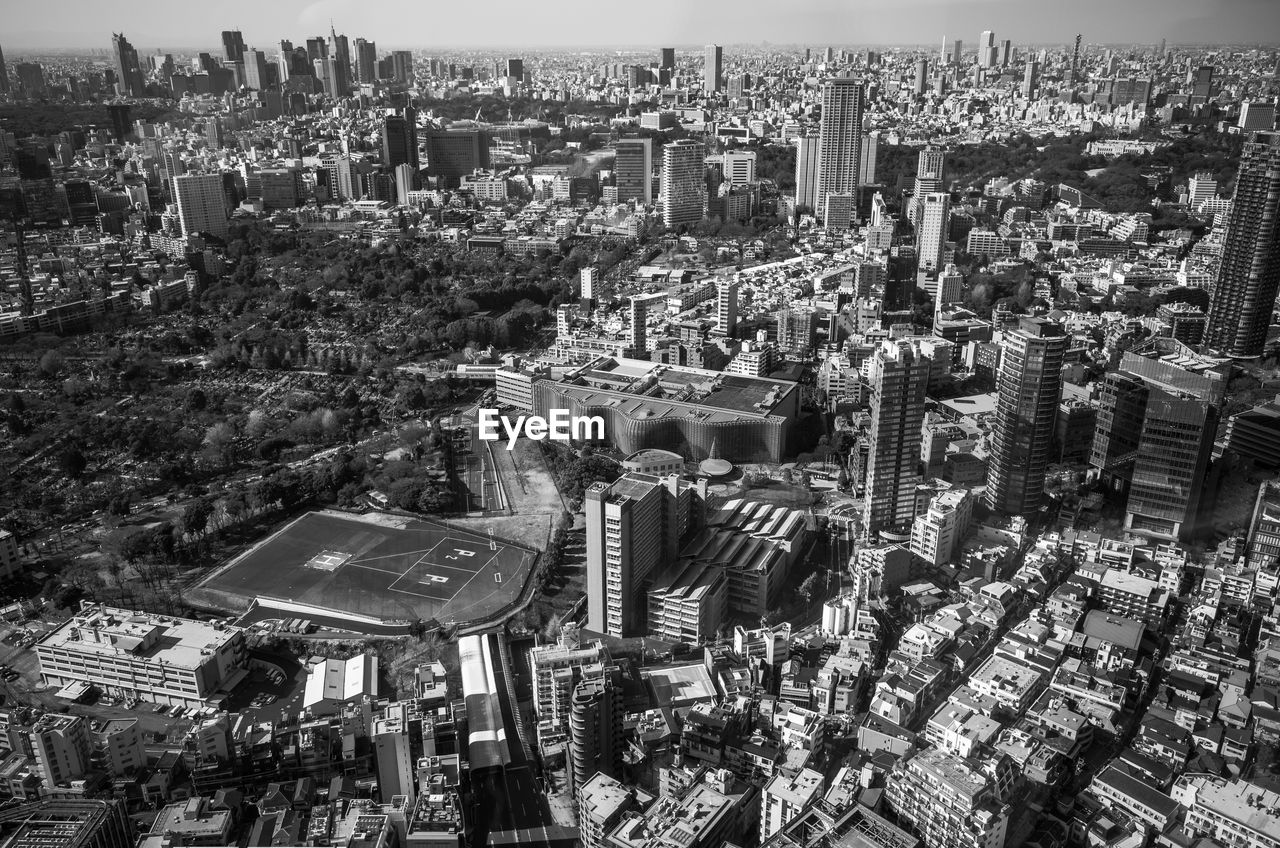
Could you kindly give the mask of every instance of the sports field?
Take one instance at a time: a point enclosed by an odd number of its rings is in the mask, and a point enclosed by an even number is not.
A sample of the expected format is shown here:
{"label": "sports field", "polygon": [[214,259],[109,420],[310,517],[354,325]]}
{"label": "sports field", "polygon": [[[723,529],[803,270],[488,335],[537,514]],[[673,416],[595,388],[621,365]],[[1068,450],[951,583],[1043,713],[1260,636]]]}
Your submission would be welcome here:
{"label": "sports field", "polygon": [[288,601],[388,620],[466,621],[492,613],[519,595],[535,552],[493,538],[433,522],[386,516],[359,516],[325,511],[305,514],[210,576],[195,588],[193,599],[232,609],[243,609],[256,597]]}

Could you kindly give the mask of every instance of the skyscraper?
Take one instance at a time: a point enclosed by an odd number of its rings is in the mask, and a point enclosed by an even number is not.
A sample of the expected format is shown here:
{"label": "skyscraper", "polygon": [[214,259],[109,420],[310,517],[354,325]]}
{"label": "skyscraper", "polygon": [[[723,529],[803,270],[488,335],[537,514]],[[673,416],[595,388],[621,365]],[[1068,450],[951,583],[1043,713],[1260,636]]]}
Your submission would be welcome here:
{"label": "skyscraper", "polygon": [[815,204],[816,210],[825,208],[826,195],[831,193],[856,194],[859,181],[863,126],[863,104],[864,94],[862,82],[851,78],[837,78],[827,82],[823,90],[820,125],[818,188]]}
{"label": "skyscraper", "polygon": [[618,637],[645,634],[647,606],[644,590],[651,575],[665,563],[674,562],[681,543],[702,524],[706,492],[705,483],[693,484],[673,475],[668,478],[630,472],[611,484],[594,483],[585,494],[588,629]]}
{"label": "skyscraper", "polygon": [[383,163],[391,170],[402,164],[408,163],[416,170],[419,166],[419,160],[416,110],[412,107],[406,107],[401,113],[386,113],[383,130]]}
{"label": "skyscraper", "polygon": [[607,665],[583,667],[583,677],[573,691],[569,715],[569,759],[568,778],[572,795],[598,772],[614,778],[621,776],[625,744],[623,732],[624,707],[620,676],[616,666]]}
{"label": "skyscraper", "polygon": [[113,50],[115,61],[115,68],[118,76],[117,87],[118,92],[121,96],[136,97],[141,97],[145,95],[145,87],[136,50],[131,45],[123,33],[115,33],[112,37]]}
{"label": "skyscraper", "polygon": [[1022,96],[1027,99],[1031,98],[1038,84],[1039,66],[1039,62],[1032,60],[1028,60],[1024,69],[1024,75],[1022,85]]}
{"label": "skyscraper", "polygon": [[920,437],[931,361],[915,351],[909,342],[884,341],[870,359],[869,383],[871,390],[870,412],[871,418],[870,443],[867,460],[866,498],[863,522],[864,532],[872,537],[881,529],[906,529],[915,517],[915,489],[920,480]]}
{"label": "skyscraper", "polygon": [[925,194],[918,202],[920,226],[917,232],[918,256],[918,270],[935,273],[943,268],[950,216],[950,198],[948,194],[939,192]]}
{"label": "skyscraper", "polygon": [[377,78],[377,52],[375,43],[358,37],[355,43],[356,50],[355,63],[357,82],[361,84],[373,83]]}
{"label": "skyscraper", "polygon": [[1280,287],[1280,133],[1257,133],[1244,146],[1223,241],[1221,261],[1211,295],[1211,307],[1204,341],[1207,346],[1232,358],[1254,358],[1262,354],[1271,317]]}
{"label": "skyscraper", "polygon": [[634,200],[645,205],[651,205],[653,201],[652,192],[652,140],[645,138],[624,138],[615,143],[615,160],[614,171],[617,190],[617,201],[621,203]]}
{"label": "skyscraper", "polygon": [[10,86],[2,48],[0,48],[0,94],[6,94],[10,92]]}
{"label": "skyscraper", "polygon": [[266,55],[261,51],[254,49],[246,49],[243,55],[243,60],[245,71],[245,84],[248,88],[261,91],[268,87],[268,75]]}
{"label": "skyscraper", "polygon": [[998,66],[998,49],[995,43],[995,37],[993,31],[982,31],[979,41],[977,61],[980,67],[991,68]]}
{"label": "skyscraper", "polygon": [[663,148],[663,162],[660,183],[660,202],[663,208],[663,225],[672,228],[685,224],[692,224],[702,220],[707,198],[706,184],[704,178],[705,147],[702,142],[692,139],[682,139],[666,144]]}
{"label": "skyscraper", "polygon": [[1127,495],[1125,529],[1129,532],[1171,541],[1186,536],[1194,529],[1227,379],[1226,369],[1210,367],[1190,369],[1163,359],[1126,351],[1117,370],[1104,375],[1090,464],[1099,469],[1102,481],[1113,491]]}
{"label": "skyscraper", "polygon": [[663,69],[672,70],[675,68],[675,49],[665,47],[661,49],[659,68]]}
{"label": "skyscraper", "polygon": [[412,83],[414,78],[412,52],[405,50],[392,51],[391,58],[393,77],[397,82]]}
{"label": "skyscraper", "polygon": [[756,151],[726,151],[722,157],[722,170],[725,184],[731,187],[747,185],[755,181],[756,165]]}
{"label": "skyscraper", "polygon": [[739,284],[737,280],[721,280],[717,286],[717,326],[715,332],[728,338],[732,338],[736,329],[738,317]]}
{"label": "skyscraper", "polygon": [[1246,564],[1250,566],[1265,567],[1274,567],[1280,559],[1280,483],[1273,481],[1264,481],[1260,487],[1249,527],[1246,551]]}
{"label": "skyscraper", "polygon": [[524,78],[524,66],[522,58],[508,58],[505,63],[506,76],[512,78],[518,83],[522,82]]}
{"label": "skyscraper", "polygon": [[723,48],[718,45],[710,44],[705,47],[704,54],[704,92],[709,94],[721,91],[724,87],[723,70]]}
{"label": "skyscraper", "polygon": [[859,184],[863,186],[874,185],[876,181],[876,173],[878,158],[878,151],[880,136],[880,130],[872,130],[863,135],[861,142],[859,165]]}
{"label": "skyscraper", "polygon": [[954,43],[952,53],[951,63],[957,66],[961,65],[963,52],[963,39],[957,39]]}
{"label": "skyscraper", "polygon": [[920,214],[924,198],[930,193],[939,193],[944,191],[945,151],[926,146],[918,155],[917,171],[911,200],[908,205],[907,214],[915,230],[919,231],[921,224]]}
{"label": "skyscraper", "polygon": [[246,49],[244,40],[240,31],[222,31],[221,35],[224,48],[224,54],[229,63],[234,62],[242,61]]}
{"label": "skyscraper", "polygon": [[928,77],[928,62],[926,58],[921,58],[916,62],[913,89],[913,94],[918,97],[924,96],[926,88],[926,84]]}
{"label": "skyscraper", "polygon": [[1061,390],[1061,372],[1068,339],[1062,325],[1038,318],[1022,318],[1018,330],[1006,334],[997,377],[997,400],[990,452],[985,498],[991,509],[1008,514],[1019,515],[1035,512],[1042,504],[1044,478],[1052,442]]}
{"label": "skyscraper", "polygon": [[478,130],[456,131],[427,130],[424,138],[427,156],[427,174],[445,178],[455,185],[462,176],[470,174],[477,169],[489,168],[489,134]]}
{"label": "skyscraper", "polygon": [[206,232],[224,240],[228,234],[226,206],[222,174],[188,174],[175,177],[172,184],[184,236],[188,236]]}
{"label": "skyscraper", "polygon": [[351,85],[351,61],[348,36],[336,34],[331,24],[331,49],[330,54],[333,61],[333,87],[337,97],[345,97],[350,93]]}
{"label": "skyscraper", "polygon": [[795,182],[796,186],[795,203],[796,207],[804,207],[815,213],[818,185],[820,139],[816,136],[804,136],[796,139],[797,149]]}

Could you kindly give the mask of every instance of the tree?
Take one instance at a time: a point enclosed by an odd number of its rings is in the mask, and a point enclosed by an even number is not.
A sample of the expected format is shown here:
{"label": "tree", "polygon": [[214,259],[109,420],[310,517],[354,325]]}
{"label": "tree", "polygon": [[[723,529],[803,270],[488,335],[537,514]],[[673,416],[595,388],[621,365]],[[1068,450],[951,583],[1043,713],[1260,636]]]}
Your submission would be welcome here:
{"label": "tree", "polygon": [[818,573],[814,572],[807,576],[801,583],[797,591],[798,594],[803,600],[806,605],[812,602],[815,593],[818,585]]}
{"label": "tree", "polygon": [[181,518],[181,527],[184,534],[194,537],[204,533],[212,514],[212,505],[208,499],[202,497],[193,500],[188,503]]}
{"label": "tree", "polygon": [[60,455],[60,464],[65,474],[72,480],[79,480],[87,468],[88,463],[86,458],[77,445],[71,445]]}
{"label": "tree", "polygon": [[61,354],[55,350],[48,350],[40,358],[38,366],[42,375],[49,378],[54,378],[61,374],[64,368],[64,360]]}

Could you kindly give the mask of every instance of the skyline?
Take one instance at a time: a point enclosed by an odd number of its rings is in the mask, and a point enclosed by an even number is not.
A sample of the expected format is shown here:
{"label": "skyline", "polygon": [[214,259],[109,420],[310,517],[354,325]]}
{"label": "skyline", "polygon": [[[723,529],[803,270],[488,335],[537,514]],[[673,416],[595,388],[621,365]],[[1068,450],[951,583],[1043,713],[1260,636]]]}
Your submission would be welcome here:
{"label": "skyline", "polygon": [[[888,45],[907,46],[960,39],[973,44],[980,29],[990,29],[1018,44],[1068,43],[1078,31],[1091,43],[1178,44],[1278,44],[1280,36],[1258,42],[1258,33],[1280,33],[1280,7],[1268,0],[1127,0],[1122,5],[1102,0],[1083,0],[1069,5],[998,0],[801,0],[778,7],[762,5],[743,15],[744,5],[726,0],[708,0],[690,9],[676,0],[653,0],[648,16],[627,23],[628,40],[617,40],[614,23],[596,16],[528,18],[526,8],[515,0],[499,0],[479,6],[429,8],[402,0],[382,0],[373,4],[344,0],[259,4],[233,0],[219,7],[218,23],[209,20],[194,26],[188,18],[174,18],[159,0],[137,0],[130,21],[122,21],[103,5],[77,0],[58,9],[70,8],[79,25],[74,31],[49,29],[43,6],[23,5],[7,10],[7,33],[1,43],[9,55],[40,49],[103,49],[102,33],[125,29],[140,50],[216,47],[221,29],[240,29],[248,45],[268,50],[283,40],[329,31],[330,19],[338,31],[371,39],[386,47],[563,49],[706,44]],[[1089,20],[1106,20],[1105,38],[1090,38]],[[404,38],[405,31],[422,32],[422,37]]]}

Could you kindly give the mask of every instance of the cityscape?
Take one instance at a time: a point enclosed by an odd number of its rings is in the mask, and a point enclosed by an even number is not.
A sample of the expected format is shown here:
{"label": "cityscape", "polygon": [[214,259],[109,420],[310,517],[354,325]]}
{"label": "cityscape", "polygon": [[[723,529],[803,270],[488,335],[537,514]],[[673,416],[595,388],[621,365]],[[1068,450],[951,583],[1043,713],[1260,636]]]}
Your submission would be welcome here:
{"label": "cityscape", "polygon": [[347,2],[224,3],[195,15],[149,0],[121,9],[78,1],[5,8],[0,29],[0,848],[512,848],[1280,848],[1280,9],[1269,0],[1085,0],[1063,5],[992,0],[657,1],[637,9]]}

